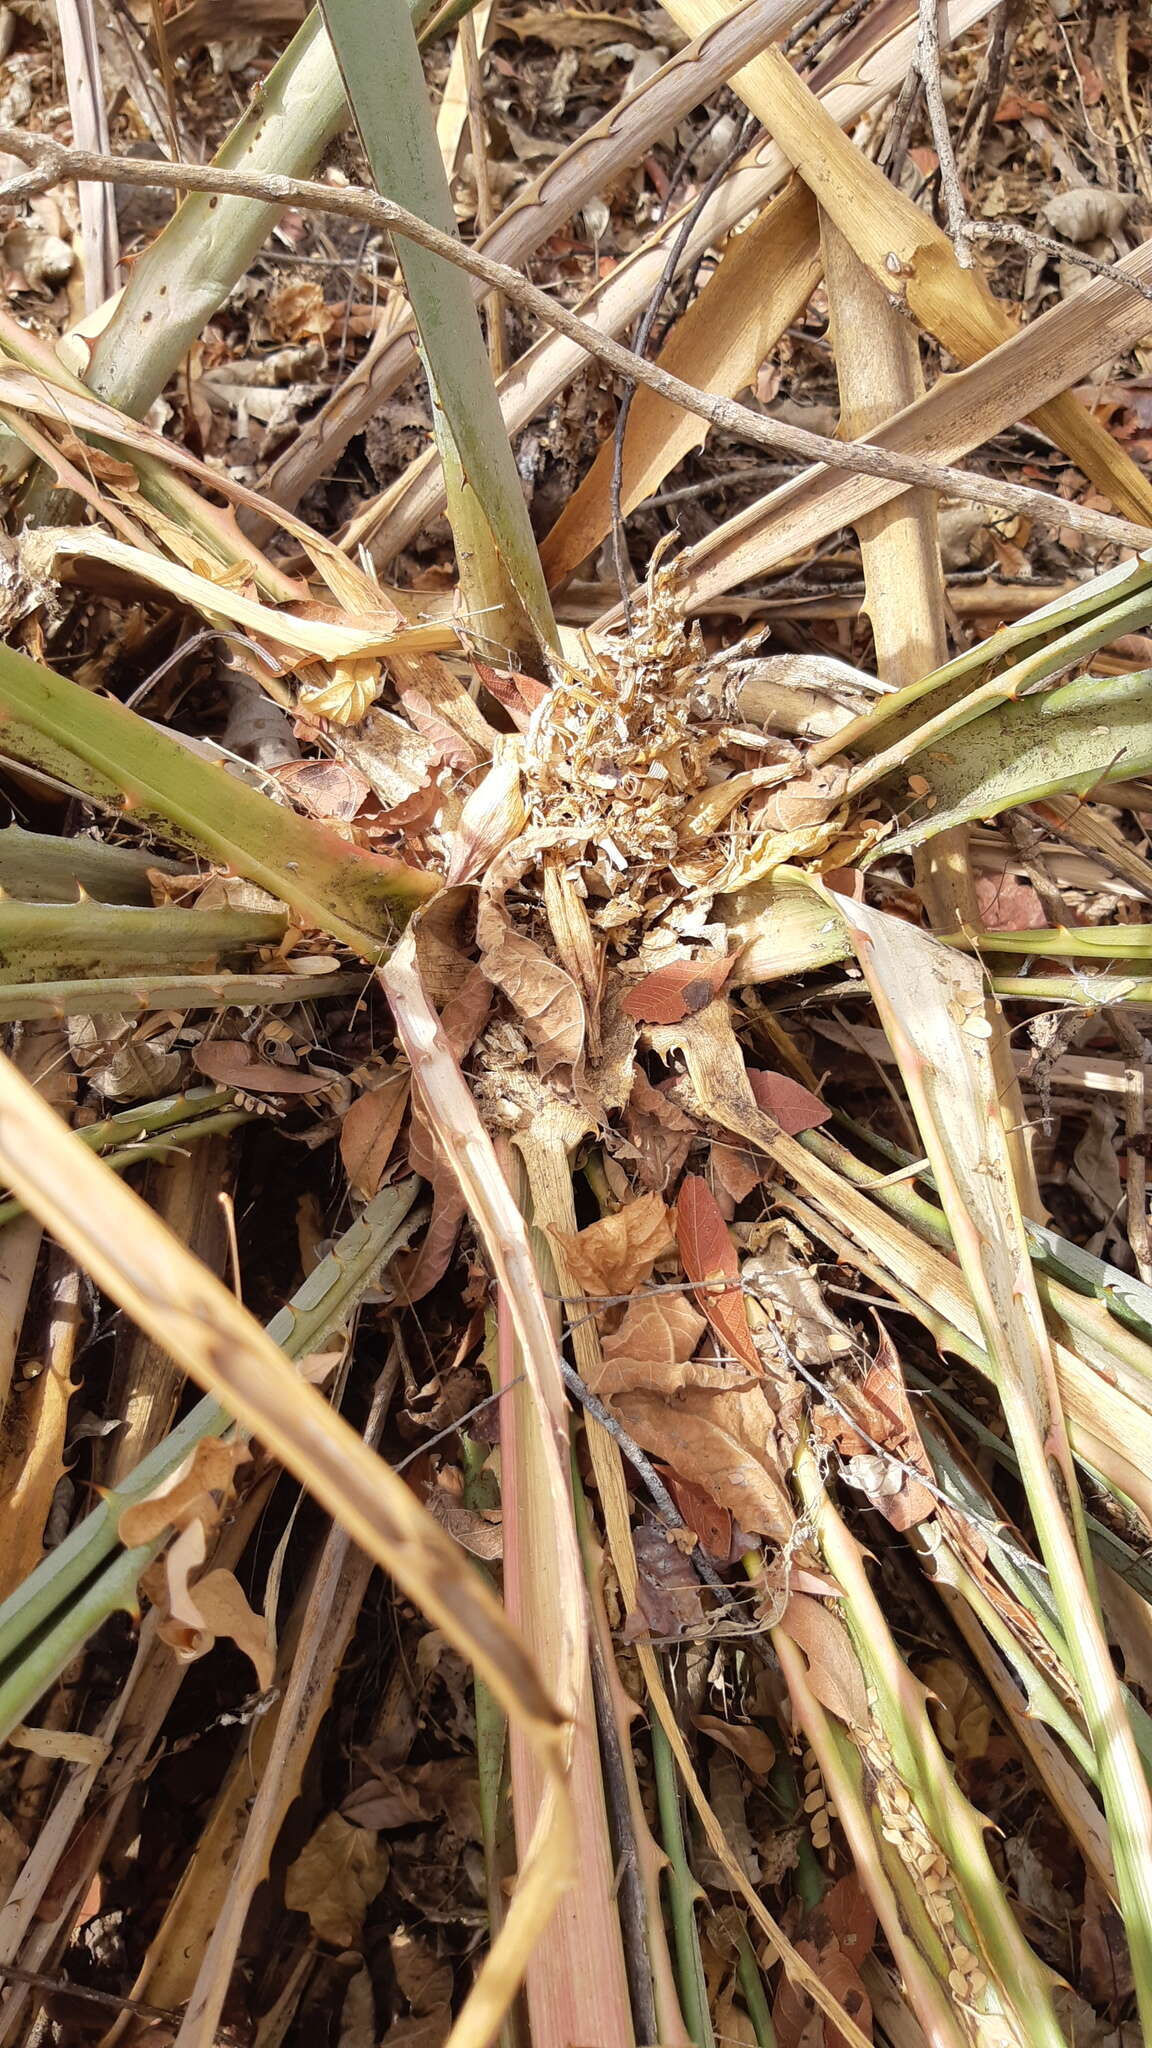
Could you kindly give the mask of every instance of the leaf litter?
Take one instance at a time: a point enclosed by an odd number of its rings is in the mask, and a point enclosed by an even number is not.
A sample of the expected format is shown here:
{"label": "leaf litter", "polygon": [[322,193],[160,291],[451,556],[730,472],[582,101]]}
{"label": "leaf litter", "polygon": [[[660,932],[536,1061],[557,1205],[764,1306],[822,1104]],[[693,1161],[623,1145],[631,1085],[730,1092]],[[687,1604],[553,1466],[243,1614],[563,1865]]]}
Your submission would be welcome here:
{"label": "leaf litter", "polygon": [[[583,1529],[603,1791],[567,1770],[580,1911],[606,1856],[638,1871],[638,1913],[602,1892],[629,1966],[609,2024],[553,1947],[528,1841],[544,1796],[517,1751],[541,1697],[505,1731],[442,1603],[430,1627],[413,1589],[364,1572],[308,1685],[319,1707],[291,1764],[274,1732],[324,1539],[324,1518],[258,1443],[218,1442],[149,1362],[126,1395],[114,1369],[123,1338],[90,1289],[74,1317],[70,1431],[50,1433],[30,1392],[62,1351],[32,1215],[4,1223],[33,1249],[5,1266],[6,1465],[36,1464],[45,1565],[0,1612],[0,1695],[14,1707],[0,1854],[4,2039],[85,2040],[102,1992],[141,2041],[213,2008],[243,2040],[437,2041],[490,2038],[525,1966],[532,2048],[551,2048],[548,1961],[569,2004],[565,2040],[1076,2042],[1126,2048],[1150,2022],[1147,1527],[1147,988],[1138,967],[1146,897],[1147,563],[1118,574],[1106,541],[966,500],[931,512],[952,659],[919,700],[881,673],[884,547],[854,478],[757,474],[746,446],[642,391],[624,433],[613,544],[611,392],[584,362],[519,432],[519,472],[556,590],[557,643],[535,668],[476,605],[464,546],[433,516],[374,564],[337,544],[433,432],[423,387],[385,392],[365,433],[359,385],[400,304],[393,253],[376,231],[290,207],[242,266],[141,426],[94,448],[103,419],[46,348],[80,312],[76,188],[7,200],[5,625],[16,649],[70,684],[0,674],[7,797],[43,843],[142,856],[154,916],[240,909],[280,920],[224,972],[154,922],[123,975],[92,925],[101,1009],[47,917],[3,970],[17,1068],[45,1072],[78,1133],[124,1102],[143,1114],[117,1165],[186,1244],[223,1191],[233,1285],[357,1429],[385,1385],[384,1450],[461,1565],[506,1587],[540,1674],[556,1651],[530,1585]],[[1045,341],[1139,267],[1152,193],[1143,129],[1152,54],[1142,22],[969,8],[921,102],[878,103],[840,140],[829,81],[880,74],[892,29],[915,43],[915,8],[833,10],[630,154],[630,99],[707,19],[682,0],[616,19],[547,5],[488,20],[472,86],[441,117],[458,221],[481,229],[546,167],[577,196],[533,266],[565,300],[597,294],[660,245],[665,211],[761,176],[734,112],[744,94],[800,176],[667,275],[656,355],[696,383],[829,430],[837,418],[835,268],[820,282],[828,218],[917,323],[929,389],[899,446],[966,392],[972,467],[1146,519],[1146,337],[1078,328],[1074,395],[1046,384]],[[271,10],[211,41],[195,9],[154,11],[133,70],[113,23],[88,90],[116,89],[112,147],[211,155],[287,35]],[[539,1475],[515,1399],[541,1401],[546,1345],[524,1340],[522,1273],[492,1285],[491,1174],[515,1187],[524,1161],[541,1294],[567,1353],[579,1515]],[[217,1898],[239,1772],[287,1803],[261,1899],[228,1935],[191,1911],[171,1968],[179,1900]],[[434,1085],[372,972],[412,911],[412,959],[440,1032]],[[17,9],[3,119],[48,125],[53,30]],[[482,2010],[466,2001],[521,1868],[534,1930]],[[356,1232],[411,1172],[428,1190],[408,1240],[368,1259]],[[100,1433],[128,1424],[153,1477],[100,1511]],[[604,196],[579,187],[581,134],[615,100],[622,146]],[[272,770],[228,750],[255,683],[279,718]],[[272,506],[300,426],[323,454],[299,520]],[[213,482],[297,547],[293,560],[263,556],[208,494]],[[552,346],[520,308],[487,304],[515,358]],[[460,1072],[495,1153],[481,1169],[447,1085]],[[80,715],[78,691],[142,707],[116,728]],[[201,1146],[206,1083],[244,1118]],[[233,984],[277,972],[302,984],[273,1005]],[[20,897],[18,845],[0,831],[0,888]],[[792,236],[771,291],[754,252]],[[437,90],[462,30],[424,52]],[[90,508],[82,527],[26,451]],[[191,747],[211,748],[212,783],[180,773]],[[355,141],[329,176],[369,182]],[[937,85],[957,156],[941,161]],[[980,236],[955,235],[955,190]]]}

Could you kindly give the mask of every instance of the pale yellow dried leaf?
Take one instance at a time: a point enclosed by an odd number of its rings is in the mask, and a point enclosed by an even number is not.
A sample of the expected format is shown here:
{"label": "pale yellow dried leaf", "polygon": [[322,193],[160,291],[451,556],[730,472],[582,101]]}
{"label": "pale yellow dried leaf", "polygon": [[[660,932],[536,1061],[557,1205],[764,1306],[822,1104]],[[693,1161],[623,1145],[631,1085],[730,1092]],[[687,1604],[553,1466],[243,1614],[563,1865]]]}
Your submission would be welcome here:
{"label": "pale yellow dried leaf", "polygon": [[188,1458],[146,1498],[123,1511],[118,1522],[118,1536],[127,1549],[151,1542],[167,1527],[182,1528],[189,1520],[216,1522],[219,1510],[212,1496],[228,1493],[237,1466],[252,1455],[245,1444],[205,1437]]}
{"label": "pale yellow dried leaf", "polygon": [[[189,1577],[204,1561],[206,1554],[206,1535],[204,1523],[199,1519],[192,1519],[182,1528],[165,1554],[164,1561],[167,1613],[166,1621],[174,1625],[174,1632],[167,1639],[174,1642],[186,1635],[197,1639],[203,1630],[203,1620],[189,1585]],[[194,1654],[199,1654],[199,1645],[190,1645]]]}
{"label": "pale yellow dried leaf", "polygon": [[274,1645],[270,1643],[266,1620],[252,1609],[233,1572],[220,1568],[206,1573],[191,1589],[191,1601],[200,1614],[202,1627],[213,1641],[222,1635],[230,1639],[251,1659],[261,1693],[271,1688],[274,1669]]}
{"label": "pale yellow dried leaf", "polygon": [[468,795],[452,838],[446,881],[448,886],[464,882],[484,871],[500,852],[523,831],[527,818],[523,797],[521,771],[517,760],[509,758],[495,762],[483,779]]}

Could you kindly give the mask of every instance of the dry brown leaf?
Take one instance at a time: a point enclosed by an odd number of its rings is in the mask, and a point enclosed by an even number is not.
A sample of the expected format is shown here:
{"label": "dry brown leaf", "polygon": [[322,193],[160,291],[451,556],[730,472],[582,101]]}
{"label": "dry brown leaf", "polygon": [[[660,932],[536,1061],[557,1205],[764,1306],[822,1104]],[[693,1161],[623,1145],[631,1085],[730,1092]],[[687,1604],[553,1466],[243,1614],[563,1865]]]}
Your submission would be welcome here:
{"label": "dry brown leaf", "polygon": [[832,1113],[831,1109],[799,1082],[786,1075],[768,1070],[749,1068],[748,1077],[757,1105],[775,1122],[786,1135],[793,1136],[817,1127],[827,1121]]}
{"label": "dry brown leaf", "polygon": [[954,1658],[937,1657],[917,1667],[917,1674],[933,1696],[932,1718],[942,1745],[959,1764],[979,1759],[987,1753],[991,1724],[991,1713],[983,1695],[973,1683],[964,1669]]}
{"label": "dry brown leaf", "polygon": [[[713,1559],[725,1565],[737,1560],[733,1555],[734,1533],[731,1513],[720,1507],[703,1487],[668,1469],[662,1475],[686,1526]],[[748,1547],[742,1536],[738,1540],[737,1557]]]}
{"label": "dry brown leaf", "polygon": [[369,1828],[383,1830],[407,1827],[414,1822],[442,1819],[446,1828],[460,1842],[482,1839],[474,1765],[465,1757],[450,1757],[400,1769],[376,1768],[374,1778],[359,1787],[343,1802],[342,1813]]}
{"label": "dry brown leaf", "polygon": [[528,7],[516,12],[510,11],[501,17],[502,26],[522,39],[532,37],[546,42],[556,48],[598,48],[606,41],[628,41],[642,47],[651,40],[651,30],[635,18],[622,13],[586,12],[581,10]]}
{"label": "dry brown leaf", "polygon": [[287,1908],[306,1914],[316,1937],[342,1950],[358,1945],[366,1911],[382,1888],[389,1871],[389,1854],[373,1832],[353,1825],[336,1812],[325,1818],[285,1874],[284,1896]]}
{"label": "dry brown leaf", "polygon": [[215,1495],[225,1495],[232,1484],[236,1468],[252,1455],[246,1445],[207,1437],[198,1444],[189,1458],[145,1499],[130,1506],[119,1517],[118,1534],[121,1542],[129,1549],[152,1542],[166,1527],[183,1528],[195,1519],[212,1528],[221,1512]]}
{"label": "dry brown leaf", "polygon": [[431,1486],[425,1496],[425,1503],[436,1519],[460,1545],[472,1555],[487,1561],[495,1561],[503,1556],[503,1539],[502,1516],[498,1510],[487,1511],[472,1509],[453,1499],[439,1486]]}
{"label": "dry brown leaf", "polygon": [[278,782],[306,814],[328,823],[348,823],[355,817],[371,794],[371,786],[366,778],[345,762],[325,758],[283,764],[273,771]]}
{"label": "dry brown leaf", "polygon": [[639,1022],[661,1024],[677,1022],[701,1009],[718,996],[730,977],[736,962],[736,955],[708,954],[696,959],[688,956],[661,966],[638,982],[623,999],[621,1006],[625,1014]]}
{"label": "dry brown leaf", "polygon": [[796,1519],[789,1496],[771,1458],[773,1416],[759,1388],[727,1395],[691,1388],[673,1402],[657,1394],[629,1393],[611,1404],[624,1426],[642,1447],[706,1490],[744,1529],[782,1545],[790,1538]]}
{"label": "dry brown leaf", "polygon": [[1130,1954],[1121,1915],[1096,1877],[1089,1872],[1085,1882],[1083,1923],[1081,1927],[1079,1988],[1092,2003],[1114,2013],[1131,1997],[1134,1982]]}
{"label": "dry brown leaf", "polygon": [[732,1354],[755,1374],[762,1372],[762,1365],[749,1325],[736,1249],[714,1195],[700,1176],[687,1176],[683,1182],[676,1203],[676,1239],[686,1277],[696,1284],[696,1299],[714,1329],[725,1352]]}
{"label": "dry brown leaf", "polygon": [[601,1373],[594,1385],[597,1392],[649,1389],[670,1392],[684,1383],[680,1369],[691,1359],[707,1324],[682,1294],[642,1296],[628,1305],[618,1329],[602,1338]]}
{"label": "dry brown leaf", "polygon": [[[872,2007],[859,1972],[874,1946],[877,1928],[876,1914],[854,1873],[839,1880],[807,1914],[796,1947],[868,2037],[872,2037]],[[779,2048],[842,2048],[843,2036],[832,2021],[813,2009],[807,1998],[784,1976],[780,1981],[772,2012]]]}
{"label": "dry brown leaf", "polygon": [[733,1753],[757,1776],[766,1776],[771,1769],[776,1755],[775,1746],[763,1730],[748,1724],[734,1724],[712,1715],[700,1714],[693,1717],[693,1726]]}
{"label": "dry brown leaf", "polygon": [[976,876],[975,884],[976,898],[985,929],[1014,931],[1044,928],[1048,922],[1044,907],[1034,887],[1030,883],[1018,881],[1005,866],[999,873]]}
{"label": "dry brown leaf", "polygon": [[217,1039],[201,1043],[194,1051],[194,1062],[199,1071],[222,1086],[240,1089],[248,1093],[282,1095],[306,1095],[318,1093],[331,1084],[331,1077],[307,1074],[295,1068],[285,1067],[261,1060],[245,1041]]}
{"label": "dry brown leaf", "polygon": [[576,982],[539,944],[514,930],[502,909],[490,904],[477,921],[483,971],[514,1007],[535,1050],[540,1075],[544,1080],[558,1068],[578,1068],[582,1060],[586,1034],[586,1018],[583,1000]]}
{"label": "dry brown leaf", "polygon": [[649,1193],[636,1198],[617,1212],[573,1234],[550,1229],[549,1234],[561,1249],[574,1284],[589,1297],[626,1296],[636,1291],[649,1279],[656,1261],[674,1248],[668,1209],[657,1194]]}
{"label": "dry brown leaf", "polygon": [[643,1180],[657,1192],[662,1192],[679,1173],[698,1130],[697,1125],[660,1089],[653,1087],[640,1068],[636,1066],[625,1114],[625,1125],[628,1143],[634,1150]]}
{"label": "dry brown leaf", "polygon": [[744,1261],[741,1269],[745,1286],[778,1326],[795,1356],[806,1366],[820,1366],[856,1352],[857,1340],[827,1305],[809,1256],[795,1247],[786,1228],[775,1229],[762,1250]]}
{"label": "dry brown leaf", "polygon": [[621,1633],[625,1642],[647,1639],[674,1640],[682,1634],[695,1632],[704,1626],[701,1582],[689,1558],[667,1533],[645,1518],[634,1531],[634,1544],[638,1574],[637,1608],[626,1617]]}
{"label": "dry brown leaf", "polygon": [[191,1589],[191,1601],[201,1618],[201,1629],[206,1638],[198,1654],[205,1654],[220,1635],[230,1639],[251,1659],[260,1691],[265,1693],[271,1686],[275,1667],[274,1648],[269,1641],[267,1624],[264,1617],[255,1613],[233,1573],[225,1569],[214,1569],[198,1580]]}
{"label": "dry brown leaf", "polygon": [[1083,186],[1056,193],[1044,206],[1045,217],[1055,232],[1078,245],[1090,244],[1098,237],[1114,238],[1122,228],[1132,205],[1132,196],[1098,186]]}
{"label": "dry brown leaf", "polygon": [[731,1218],[737,1208],[763,1179],[763,1162],[756,1160],[748,1149],[720,1142],[712,1142],[708,1148],[708,1180],[723,1199],[721,1206],[725,1217]]}
{"label": "dry brown leaf", "polygon": [[396,1070],[353,1102],[343,1118],[340,1134],[341,1158],[353,1190],[365,1200],[371,1200],[379,1190],[393,1151],[409,1100],[411,1075],[405,1070]]}
{"label": "dry brown leaf", "polygon": [[866,1729],[870,1721],[866,1685],[848,1630],[831,1608],[805,1594],[791,1596],[781,1625],[802,1651],[808,1663],[808,1682],[817,1699],[850,1727]]}
{"label": "dry brown leaf", "polygon": [[409,1928],[399,1928],[389,1935],[389,1952],[397,1984],[415,2014],[424,2015],[446,2008],[450,2001],[453,1987],[453,1971],[451,1962],[438,1955],[430,1938]]}
{"label": "dry brown leaf", "polygon": [[484,871],[524,829],[527,817],[523,798],[521,769],[517,759],[507,758],[496,761],[465,801],[452,839],[446,886],[452,886],[468,880]]}

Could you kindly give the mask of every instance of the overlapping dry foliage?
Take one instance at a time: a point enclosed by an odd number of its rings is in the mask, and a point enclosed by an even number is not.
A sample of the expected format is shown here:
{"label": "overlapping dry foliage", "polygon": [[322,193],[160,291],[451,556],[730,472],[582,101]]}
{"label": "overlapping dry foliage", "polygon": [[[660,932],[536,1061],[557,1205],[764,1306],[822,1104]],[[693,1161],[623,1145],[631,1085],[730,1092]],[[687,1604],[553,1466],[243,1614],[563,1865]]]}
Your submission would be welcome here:
{"label": "overlapping dry foliage", "polygon": [[0,2043],[253,2044],[829,2048],[1127,2048],[1152,2037],[1152,1292],[1147,1103],[1152,982],[1152,486],[1151,35],[1138,13],[1016,0],[743,0],[589,9],[239,0],[230,8],[29,0],[1,9],[0,464],[9,512],[0,551],[0,1020],[0,1395]]}

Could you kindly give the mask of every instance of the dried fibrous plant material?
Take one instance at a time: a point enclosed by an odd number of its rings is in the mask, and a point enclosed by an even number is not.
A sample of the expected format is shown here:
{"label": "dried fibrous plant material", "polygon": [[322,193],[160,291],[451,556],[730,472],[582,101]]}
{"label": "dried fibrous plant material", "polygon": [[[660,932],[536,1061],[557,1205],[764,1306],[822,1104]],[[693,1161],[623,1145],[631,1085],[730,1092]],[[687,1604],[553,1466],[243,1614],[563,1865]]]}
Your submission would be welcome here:
{"label": "dried fibrous plant material", "polygon": [[[9,1488],[1,1627],[0,2034],[376,2048],[746,2043],[1126,2048],[1152,2009],[1146,1759],[1152,1752],[1152,1240],[1148,1212],[1150,530],[1148,24],[1122,9],[1062,18],[1013,5],[673,0],[671,12],[386,8],[367,37],[361,10],[329,0],[294,36],[287,10],[101,12],[82,76],[62,67],[49,10],[0,10],[7,314],[0,319],[0,466],[12,495],[0,552],[0,767],[15,826],[0,834],[0,1011],[28,1091],[0,1064],[0,1475]],[[133,265],[123,300],[81,321],[83,223],[113,205]],[[109,155],[76,153],[58,119],[62,77],[77,115],[106,106]]]}

